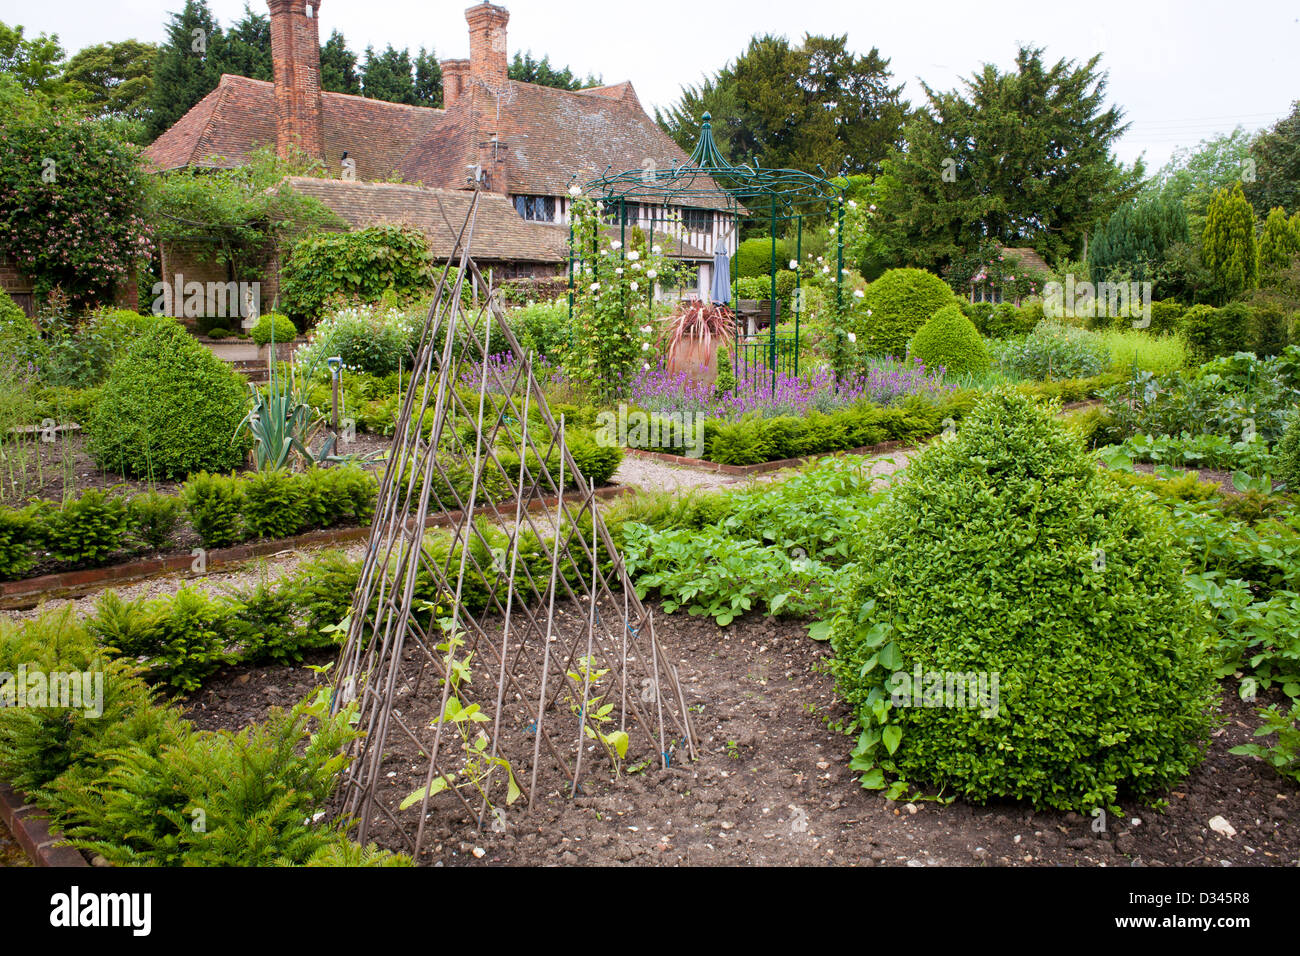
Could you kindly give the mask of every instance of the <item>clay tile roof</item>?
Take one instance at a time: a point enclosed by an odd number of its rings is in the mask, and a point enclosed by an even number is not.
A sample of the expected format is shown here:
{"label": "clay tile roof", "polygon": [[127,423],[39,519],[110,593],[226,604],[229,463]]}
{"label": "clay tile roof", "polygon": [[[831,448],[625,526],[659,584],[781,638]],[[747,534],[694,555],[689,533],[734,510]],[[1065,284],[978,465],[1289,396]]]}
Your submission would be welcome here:
{"label": "clay tile roof", "polygon": [[[217,88],[200,101],[146,150],[146,157],[161,170],[192,166],[232,167],[243,163],[255,147],[275,145],[275,103],[272,83],[229,74],[223,75]],[[356,176],[361,179],[384,179],[394,175],[411,144],[428,136],[442,123],[443,110],[397,104],[351,95],[325,92],[321,95],[325,158],[332,171],[340,168],[344,151],[356,162]]]}
{"label": "clay tile roof", "polygon": [[[318,199],[342,217],[352,228],[392,223],[413,226],[427,234],[435,258],[445,259],[453,253],[457,234],[465,220],[473,194],[470,190],[438,189],[412,185],[291,177],[288,181],[297,192]],[[483,192],[470,251],[479,261],[562,262],[568,257],[568,227],[522,220],[509,198],[499,194]]]}
{"label": "clay tile roof", "polygon": [[1034,249],[1027,247],[1013,247],[999,246],[999,250],[1006,259],[1013,259],[1023,267],[1035,272],[1047,273],[1051,271],[1044,259]]}

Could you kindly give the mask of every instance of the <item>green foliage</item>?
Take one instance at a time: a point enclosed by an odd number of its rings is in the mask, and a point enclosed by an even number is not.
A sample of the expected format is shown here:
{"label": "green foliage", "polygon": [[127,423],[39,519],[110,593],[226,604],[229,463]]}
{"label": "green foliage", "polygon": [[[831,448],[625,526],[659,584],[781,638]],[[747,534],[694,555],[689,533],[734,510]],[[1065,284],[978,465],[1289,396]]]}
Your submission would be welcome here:
{"label": "green foliage", "polygon": [[1091,282],[1116,281],[1151,281],[1156,267],[1162,261],[1168,248],[1176,243],[1190,241],[1186,208],[1182,201],[1168,194],[1157,193],[1146,195],[1117,209],[1106,221],[1094,230],[1088,249],[1088,261]]}
{"label": "green foliage", "polygon": [[115,592],[109,591],[97,602],[94,615],[86,621],[86,627],[101,645],[115,654],[140,660],[142,675],[151,681],[165,683],[178,690],[192,692],[200,687],[204,679],[236,658],[226,650],[230,642],[230,608],[201,591],[182,587],[173,597],[123,602]]}
{"label": "green foliage", "polygon": [[307,514],[303,485],[287,470],[277,469],[252,473],[243,480],[243,510],[244,526],[250,536],[266,538],[280,538],[292,536],[305,526]]}
{"label": "green foliage", "polygon": [[123,548],[130,525],[126,503],[120,498],[111,498],[101,491],[91,489],[47,514],[44,519],[43,535],[50,554],[55,560],[75,565],[98,565]]}
{"label": "green foliage", "polygon": [[1275,450],[1276,461],[1274,475],[1285,484],[1288,490],[1295,494],[1300,492],[1300,416],[1297,416],[1287,428]]}
{"label": "green foliage", "polygon": [[1295,211],[1300,210],[1300,100],[1293,100],[1289,113],[1250,141],[1250,157],[1255,160],[1255,181],[1246,184],[1246,195],[1259,215],[1276,206]]}
{"label": "green foliage", "polygon": [[724,626],[747,611],[761,609],[766,615],[807,615],[823,613],[832,606],[854,556],[854,541],[867,514],[882,498],[862,459],[828,459],[811,466],[784,482],[732,495],[729,501],[716,496],[666,502],[655,500],[627,505],[616,521],[624,536],[624,555],[640,596],[658,592],[668,613],[684,607],[692,614],[706,614]]}
{"label": "green foliage", "polygon": [[179,498],[154,491],[134,495],[127,505],[131,531],[149,550],[161,550],[168,544],[181,516],[182,503]]}
{"label": "green foliage", "polygon": [[[732,279],[757,278],[767,278],[775,271],[786,270],[789,262],[794,258],[795,250],[794,243],[786,239],[777,238],[774,249],[771,237],[756,237],[744,240],[738,245],[736,253],[731,260]],[[770,289],[767,294],[743,297],[770,298]]]}
{"label": "green foliage", "polygon": [[1218,310],[1208,305],[1196,305],[1187,310],[1182,319],[1182,330],[1195,356],[1202,361],[1246,350],[1250,344],[1250,311],[1243,303],[1233,303]]}
{"label": "green foliage", "polygon": [[[832,624],[833,672],[862,729],[851,765],[867,788],[926,786],[981,801],[1011,798],[1064,809],[1116,808],[1122,792],[1151,797],[1183,779],[1202,758],[1208,738],[1213,687],[1198,614],[1182,579],[1183,550],[1162,515],[1145,500],[1124,493],[1099,473],[1077,437],[1046,410],[1006,389],[993,392],[962,424],[954,441],[935,443],[909,465],[909,480],[896,485],[856,539],[857,575]],[[952,675],[999,677],[998,699],[933,699],[934,680],[926,674],[938,674],[941,691]],[[907,693],[906,683],[919,667],[929,705]]]}
{"label": "green foliage", "polygon": [[1282,776],[1300,782],[1300,704],[1294,704],[1288,714],[1276,705],[1261,709],[1259,714],[1265,721],[1255,732],[1256,737],[1276,735],[1277,740],[1267,747],[1258,743],[1242,745],[1229,749],[1232,754],[1258,757],[1267,763]]}
{"label": "green foliage", "polygon": [[705,112],[711,112],[714,135],[722,154],[735,164],[754,162],[768,169],[794,168],[820,174],[823,168],[832,176],[876,172],[889,149],[902,143],[902,125],[908,108],[901,96],[903,86],[891,86],[890,62],[874,48],[864,55],[849,51],[846,36],[808,35],[798,45],[774,35],[754,36],[736,60],[695,87],[686,87],[679,103],[656,116],[663,128],[689,154],[698,140]]}
{"label": "green foliage", "polygon": [[360,306],[338,309],[322,319],[310,333],[309,342],[295,353],[295,361],[301,367],[316,370],[325,370],[327,358],[339,357],[347,371],[383,376],[404,368],[409,373],[422,326],[422,314],[418,324],[413,312],[378,306]]}
{"label": "green foliage", "polygon": [[297,330],[294,324],[288,317],[278,313],[265,313],[258,321],[251,333],[252,340],[259,346],[270,344],[274,335],[275,342],[280,343],[292,342],[297,335]]}
{"label": "green foliage", "polygon": [[962,83],[964,88],[942,93],[925,88],[928,105],[909,114],[905,132],[907,148],[891,155],[884,165],[884,220],[893,224],[900,261],[938,270],[985,237],[1001,244],[1034,246],[1049,262],[1078,253],[1088,232],[1137,190],[1143,170],[1119,166],[1111,152],[1125,126],[1120,108],[1106,105],[1105,75],[1099,69],[1100,53],[1083,63],[1061,60],[1052,65],[1044,61],[1042,49],[1021,48],[1012,71],[1003,72],[990,63]]}
{"label": "green foliage", "polygon": [[330,717],[324,709],[300,704],[289,712],[275,708],[265,723],[233,733],[196,732],[188,725],[154,752],[140,747],[115,754],[94,788],[76,794],[66,813],[74,824],[66,829],[74,844],[117,865],[260,866],[302,865],[342,840],[341,832],[311,823],[333,794],[347,759],[339,753],[357,733],[349,724],[350,710]]}
{"label": "green foliage", "polygon": [[1230,190],[1225,187],[1216,193],[1208,208],[1201,244],[1201,257],[1217,283],[1220,302],[1226,302],[1257,286],[1259,270],[1254,214],[1242,191],[1241,182],[1237,181]]}
{"label": "green foliage", "polygon": [[1143,330],[1129,329],[1114,329],[1099,333],[1101,341],[1109,352],[1111,369],[1126,373],[1134,369],[1159,374],[1173,373],[1187,365],[1190,358],[1190,351],[1184,338],[1176,335],[1155,335]]}
{"label": "green foliage", "polygon": [[1111,367],[1110,349],[1096,333],[1044,319],[1024,338],[1010,339],[992,344],[994,363],[1004,372],[1038,380],[1054,380],[1097,376]]}
{"label": "green foliage", "polygon": [[114,364],[86,430],[88,452],[101,468],[119,470],[128,475],[155,478],[182,478],[195,471],[233,468],[242,463],[250,443],[235,434],[246,407],[247,395],[243,378],[176,324],[156,324],[130,344],[125,354]]}
{"label": "green foliage", "polygon": [[295,244],[283,271],[281,288],[285,313],[298,320],[314,323],[332,302],[375,302],[390,288],[401,298],[415,298],[427,293],[433,286],[433,266],[427,239],[418,229],[397,225],[381,225],[340,233],[322,233],[305,237]]}
{"label": "green foliage", "polygon": [[733,392],[737,385],[732,362],[732,350],[730,346],[724,344],[716,352],[716,376],[714,386],[715,392],[719,397],[723,397]]}
{"label": "green foliage", "polygon": [[302,625],[301,640],[309,646],[325,646],[333,642],[324,629],[336,627],[349,613],[361,569],[361,561],[348,558],[342,551],[324,551],[305,561],[287,586],[291,589],[293,602]]}
{"label": "green foliage", "polygon": [[38,509],[30,506],[22,509],[0,508],[0,580],[16,580],[26,574],[35,564],[34,547],[39,539]]}
{"label": "green foliage", "polygon": [[6,117],[4,135],[0,140],[0,233],[15,264],[44,290],[59,287],[79,304],[110,299],[116,286],[130,278],[147,262],[153,235],[141,213],[147,177],[137,152],[109,124],[39,110]]}
{"label": "green foliage", "polygon": [[567,301],[561,299],[553,302],[532,302],[509,313],[507,320],[525,352],[533,354],[535,363],[540,356],[554,361],[561,357],[569,336],[568,324],[569,316]]}
{"label": "green foliage", "polygon": [[909,339],[933,316],[945,306],[957,303],[952,291],[938,276],[920,269],[891,269],[869,285],[856,313],[851,328],[857,335],[859,347],[870,354],[904,356]]}
{"label": "green foliage", "polygon": [[243,539],[243,530],[241,517],[244,503],[244,485],[235,475],[222,475],[203,472],[191,477],[182,488],[181,497],[193,527],[206,547],[226,547]]}
{"label": "green foliage", "polygon": [[1286,268],[1300,252],[1300,234],[1294,229],[1285,212],[1281,207],[1274,207],[1269,212],[1259,239],[1259,259],[1261,274],[1270,274]]}
{"label": "green foliage", "polygon": [[988,350],[975,326],[962,312],[957,303],[940,308],[914,335],[909,345],[909,354],[918,358],[929,368],[943,368],[952,373],[959,374],[980,372],[989,369],[991,362]]}

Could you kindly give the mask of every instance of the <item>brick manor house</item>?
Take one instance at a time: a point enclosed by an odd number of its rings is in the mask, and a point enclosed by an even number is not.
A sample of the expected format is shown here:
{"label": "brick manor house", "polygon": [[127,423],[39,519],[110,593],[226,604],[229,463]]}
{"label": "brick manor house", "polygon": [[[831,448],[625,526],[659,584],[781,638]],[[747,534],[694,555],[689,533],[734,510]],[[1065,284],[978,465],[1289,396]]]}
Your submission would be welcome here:
{"label": "brick manor house", "polygon": [[[273,144],[283,155],[295,146],[322,162],[330,178],[293,177],[293,188],[321,200],[353,228],[388,223],[415,225],[427,235],[435,258],[450,255],[455,239],[446,222],[461,223],[476,181],[484,191],[473,244],[474,256],[500,279],[564,275],[567,268],[570,191],[605,173],[644,168],[649,160],[661,168],[688,163],[688,158],[645,111],[629,82],[570,92],[508,79],[507,9],[485,2],[467,9],[470,58],[442,60],[445,108],[416,107],[321,90],[318,0],[269,0],[274,82],[226,74],[212,91],[146,150],[147,159],[161,171],[186,167],[229,168],[245,162],[253,149]],[[684,296],[708,289],[714,248],[735,252],[734,218],[721,208],[680,208],[628,203],[625,220],[652,232],[667,252],[690,265]],[[194,248],[163,245],[163,278],[170,286],[176,273],[200,282],[239,280]],[[278,262],[269,262],[261,279],[264,308],[273,304],[278,287]]]}

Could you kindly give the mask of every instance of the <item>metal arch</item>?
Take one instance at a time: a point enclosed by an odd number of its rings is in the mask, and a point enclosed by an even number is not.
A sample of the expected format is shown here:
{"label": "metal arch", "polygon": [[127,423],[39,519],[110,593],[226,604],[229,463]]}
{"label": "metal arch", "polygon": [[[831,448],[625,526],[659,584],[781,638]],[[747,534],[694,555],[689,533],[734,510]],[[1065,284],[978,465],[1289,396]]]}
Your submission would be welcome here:
{"label": "metal arch", "polygon": [[756,164],[732,165],[720,154],[712,133],[711,114],[705,112],[699,139],[687,163],[666,168],[652,167],[605,174],[589,182],[583,191],[603,200],[634,200],[659,205],[689,205],[692,199],[725,203],[728,210],[740,213],[748,203],[761,199],[765,207],[776,201],[787,217],[815,208],[827,212],[843,197],[844,189],[826,178],[795,169],[766,169]]}

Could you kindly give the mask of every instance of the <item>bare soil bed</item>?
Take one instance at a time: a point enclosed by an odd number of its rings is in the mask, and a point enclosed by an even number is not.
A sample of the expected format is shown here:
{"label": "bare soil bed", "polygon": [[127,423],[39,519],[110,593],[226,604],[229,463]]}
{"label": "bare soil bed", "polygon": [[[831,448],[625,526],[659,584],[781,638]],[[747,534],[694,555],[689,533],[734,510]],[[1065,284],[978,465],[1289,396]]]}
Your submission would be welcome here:
{"label": "bare soil bed", "polygon": [[[1019,803],[975,807],[961,802],[891,802],[860,788],[846,761],[853,742],[836,728],[849,719],[824,668],[829,648],[810,640],[803,625],[749,615],[724,629],[705,618],[656,614],[656,633],[667,654],[677,664],[701,744],[699,760],[612,778],[607,763],[591,762],[577,800],[560,795],[556,779],[531,813],[518,804],[507,812],[505,833],[477,832],[463,812],[445,811],[429,820],[435,838],[419,862],[428,865],[630,864],[635,865],[1059,865],[1076,866],[1297,865],[1300,861],[1300,790],[1255,759],[1231,755],[1228,749],[1253,738],[1254,711],[1225,686],[1221,704],[1221,721],[1206,761],[1168,796],[1164,812],[1126,801],[1123,818],[1107,817],[1104,833],[1078,814],[1035,810]],[[305,666],[237,668],[224,672],[189,700],[189,716],[203,728],[239,728],[309,694],[322,679]],[[422,785],[412,762],[395,761],[390,793],[404,795]],[[1229,839],[1208,828],[1212,817],[1223,816],[1237,832]],[[380,843],[398,845],[381,831]]]}

